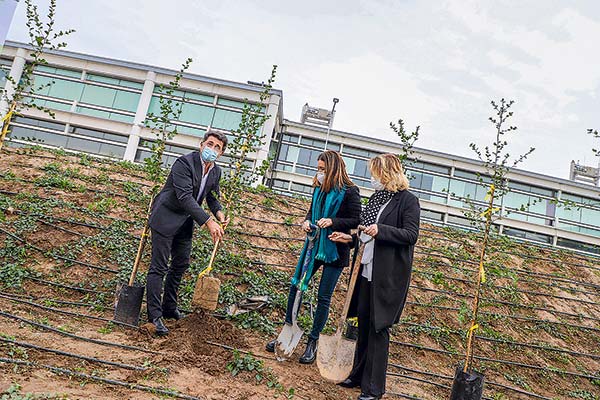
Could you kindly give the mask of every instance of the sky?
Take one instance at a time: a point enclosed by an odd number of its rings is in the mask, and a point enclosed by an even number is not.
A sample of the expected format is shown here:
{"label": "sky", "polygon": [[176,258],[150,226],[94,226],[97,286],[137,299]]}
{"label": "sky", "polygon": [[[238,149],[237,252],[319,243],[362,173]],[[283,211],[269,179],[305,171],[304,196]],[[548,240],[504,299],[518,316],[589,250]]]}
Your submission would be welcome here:
{"label": "sky", "polygon": [[[600,129],[600,3],[596,0],[530,0],[526,1],[488,0],[370,0],[307,0],[300,2],[273,0],[161,0],[58,0],[57,25],[59,29],[77,29],[69,39],[67,50],[177,69],[188,56],[195,59],[189,71],[203,75],[242,82],[266,80],[273,64],[279,65],[275,86],[284,91],[284,117],[298,122],[303,104],[330,109],[334,97],[339,98],[333,128],[362,135],[396,141],[396,137],[389,127],[390,122],[402,118],[410,130],[419,124],[421,135],[415,146],[476,159],[468,144],[491,145],[495,137],[495,128],[487,119],[492,115],[491,100],[514,99],[512,124],[519,129],[508,135],[508,151],[514,158],[532,147],[537,149],[519,168],[567,179],[571,160],[594,166],[599,162],[590,149],[600,147],[586,132],[588,128]],[[10,40],[27,41],[24,7],[21,1],[8,34]],[[48,0],[35,0],[42,10]]]}

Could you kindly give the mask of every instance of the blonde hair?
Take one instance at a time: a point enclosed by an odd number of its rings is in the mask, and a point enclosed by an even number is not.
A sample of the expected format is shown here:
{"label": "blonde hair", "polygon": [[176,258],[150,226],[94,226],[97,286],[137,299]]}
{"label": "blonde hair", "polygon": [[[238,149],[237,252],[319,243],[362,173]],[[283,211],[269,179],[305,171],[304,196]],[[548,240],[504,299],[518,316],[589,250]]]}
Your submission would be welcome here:
{"label": "blonde hair", "polygon": [[315,176],[313,180],[313,186],[320,186],[322,191],[327,193],[334,189],[340,190],[344,186],[349,187],[355,185],[350,179],[347,173],[344,160],[338,152],[331,150],[327,150],[319,155],[318,160],[324,162],[325,166],[325,177],[322,185],[319,183]]}
{"label": "blonde hair", "polygon": [[409,189],[409,182],[405,174],[401,163],[397,155],[391,154],[383,154],[370,159],[369,166],[372,176],[380,180],[386,190],[393,192],[403,191]]}

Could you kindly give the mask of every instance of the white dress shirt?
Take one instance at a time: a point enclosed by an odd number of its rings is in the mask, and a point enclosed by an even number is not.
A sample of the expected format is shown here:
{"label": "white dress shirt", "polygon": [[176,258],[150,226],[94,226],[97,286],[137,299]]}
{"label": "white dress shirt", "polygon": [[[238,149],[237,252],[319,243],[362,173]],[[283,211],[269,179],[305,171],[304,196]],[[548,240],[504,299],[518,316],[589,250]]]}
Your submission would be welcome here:
{"label": "white dress shirt", "polygon": [[[361,264],[363,264],[362,277],[366,277],[370,283],[372,280],[372,273],[374,250],[374,244],[375,242],[372,237],[368,235],[361,231],[359,238],[361,242],[366,243],[364,248],[363,253],[361,260]],[[391,201],[388,201],[381,207],[377,215],[376,222],[377,223],[383,211],[388,205]]]}
{"label": "white dress shirt", "polygon": [[204,175],[205,164],[204,159],[203,161],[201,156],[202,172],[202,176],[201,183],[198,194],[197,199],[197,201],[199,201],[205,188],[208,177],[210,172],[214,166],[214,163],[211,164],[208,171]]}

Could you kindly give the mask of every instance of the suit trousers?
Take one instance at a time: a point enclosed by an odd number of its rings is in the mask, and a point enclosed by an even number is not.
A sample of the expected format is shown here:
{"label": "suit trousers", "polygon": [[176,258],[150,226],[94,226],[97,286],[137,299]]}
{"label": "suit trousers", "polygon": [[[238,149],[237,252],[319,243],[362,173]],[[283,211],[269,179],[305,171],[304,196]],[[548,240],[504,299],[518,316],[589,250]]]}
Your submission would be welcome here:
{"label": "suit trousers", "polygon": [[[147,298],[147,312],[149,321],[152,321],[162,316],[163,312],[173,312],[177,307],[177,294],[183,275],[189,267],[192,244],[192,238],[191,233],[187,221],[176,233],[174,236],[164,236],[152,228],[152,253],[151,264],[147,276],[146,294]],[[163,289],[163,280],[164,282],[164,293],[161,300],[161,293]],[[191,218],[189,222],[193,223]],[[171,262],[169,267],[169,258]]]}
{"label": "suit trousers", "polygon": [[386,373],[388,363],[389,349],[389,329],[385,328],[377,333],[371,320],[372,312],[372,303],[371,298],[372,283],[362,276],[360,278],[360,290],[358,302],[358,330],[359,330],[352,371],[349,377],[353,382],[360,383],[362,393],[374,396],[380,396],[385,393]]}

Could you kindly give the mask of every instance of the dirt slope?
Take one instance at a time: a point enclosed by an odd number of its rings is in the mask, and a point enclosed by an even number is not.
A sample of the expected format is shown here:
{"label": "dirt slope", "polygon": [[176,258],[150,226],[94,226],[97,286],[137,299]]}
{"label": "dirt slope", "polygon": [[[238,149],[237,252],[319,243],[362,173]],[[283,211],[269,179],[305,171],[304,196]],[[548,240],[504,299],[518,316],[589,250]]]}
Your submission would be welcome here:
{"label": "dirt slope", "polygon": [[[8,149],[0,153],[0,354],[2,358],[37,363],[31,366],[0,362],[0,391],[17,382],[22,391],[75,398],[161,398],[166,394],[143,392],[141,385],[203,399],[259,399],[292,397],[306,399],[355,399],[359,391],[341,389],[321,379],[316,366],[303,366],[294,361],[280,363],[264,350],[264,343],[276,335],[284,312],[288,284],[303,240],[298,225],[307,209],[307,202],[264,192],[249,193],[216,261],[217,274],[222,280],[220,308],[215,315],[193,314],[178,322],[166,321],[171,333],[167,338],[154,338],[148,332],[110,324],[115,284],[127,278],[144,222],[148,188],[143,172],[128,163],[108,163],[56,152]],[[486,374],[486,398],[503,399],[555,398],[598,399],[600,395],[600,266],[597,259],[519,244],[498,238],[488,259],[481,327],[476,345],[476,367]],[[402,395],[406,398],[447,399],[454,369],[461,359],[477,267],[478,238],[474,235],[423,225],[418,245],[411,291],[401,324],[393,329],[387,396]],[[196,229],[192,265],[180,290],[184,308],[188,308],[196,274],[203,269],[213,248],[204,230]],[[269,295],[270,303],[262,309],[233,318],[225,318],[227,306],[253,295]],[[337,288],[326,332],[331,333],[344,298],[348,276],[346,271]],[[33,345],[102,360],[83,359],[26,347]],[[308,303],[299,319],[304,328],[311,326]],[[146,253],[139,279],[143,281],[149,257]],[[40,366],[67,368],[73,376]],[[117,382],[140,385],[136,388],[119,386]],[[315,291],[309,291],[309,300],[314,303]],[[227,366],[240,372],[233,376]],[[230,348],[242,350],[234,356]],[[255,356],[244,358],[244,351]]]}

